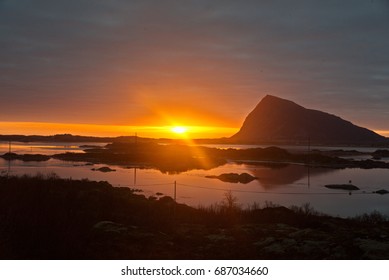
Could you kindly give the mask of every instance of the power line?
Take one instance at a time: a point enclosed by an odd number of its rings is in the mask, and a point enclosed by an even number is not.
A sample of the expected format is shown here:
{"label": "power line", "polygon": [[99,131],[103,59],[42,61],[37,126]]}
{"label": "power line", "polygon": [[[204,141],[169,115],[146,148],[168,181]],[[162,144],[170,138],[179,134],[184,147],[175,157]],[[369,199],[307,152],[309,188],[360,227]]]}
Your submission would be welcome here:
{"label": "power line", "polygon": [[139,185],[137,184],[133,186],[136,187],[142,187],[157,186],[163,186],[163,185],[167,186],[171,186],[173,184],[171,183],[157,183],[153,184],[147,184]]}
{"label": "power line", "polygon": [[[216,188],[200,186],[184,184],[177,183],[177,185],[187,187],[205,189],[223,191],[229,191],[245,193],[266,194],[271,194],[292,195],[348,195],[351,193],[329,192],[278,192],[258,191],[238,190],[225,189],[221,188]],[[360,192],[358,193],[352,193],[353,195],[356,194],[360,195],[365,194],[375,194],[373,193]]]}
{"label": "power line", "polygon": [[187,184],[182,184],[175,181],[175,182],[164,183],[146,184],[131,186],[134,187],[139,187],[162,186],[180,186],[193,188],[210,190],[223,191],[229,191],[241,193],[265,194],[284,195],[351,195],[349,194],[356,195],[361,195],[376,194],[373,192],[277,192],[261,191],[239,190],[235,190],[223,188],[215,188],[195,185]]}
{"label": "power line", "polygon": [[244,193],[266,194],[273,194],[292,195],[307,195],[316,194],[323,195],[328,194],[326,195],[333,194],[339,195],[343,195],[346,193],[317,193],[297,192],[277,192],[257,191],[239,190],[223,189],[219,188],[215,188],[199,186],[184,184],[177,184],[177,185],[194,188],[198,188],[205,189],[223,191],[230,191]]}

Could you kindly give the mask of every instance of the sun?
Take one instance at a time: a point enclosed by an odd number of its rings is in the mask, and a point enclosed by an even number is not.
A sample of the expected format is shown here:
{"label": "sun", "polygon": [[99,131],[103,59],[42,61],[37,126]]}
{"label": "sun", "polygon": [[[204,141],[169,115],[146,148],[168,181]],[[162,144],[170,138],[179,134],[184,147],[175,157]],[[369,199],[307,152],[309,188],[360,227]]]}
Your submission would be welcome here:
{"label": "sun", "polygon": [[187,127],[179,126],[175,126],[171,128],[171,131],[174,133],[179,134],[183,134],[187,132],[188,130],[188,128]]}

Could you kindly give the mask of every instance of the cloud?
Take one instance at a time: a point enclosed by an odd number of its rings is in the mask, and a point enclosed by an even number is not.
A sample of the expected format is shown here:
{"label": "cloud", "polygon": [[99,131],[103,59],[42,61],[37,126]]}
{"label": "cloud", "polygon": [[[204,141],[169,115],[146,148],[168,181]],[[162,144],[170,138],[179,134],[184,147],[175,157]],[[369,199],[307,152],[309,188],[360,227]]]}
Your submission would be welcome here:
{"label": "cloud", "polygon": [[[40,121],[81,120],[88,122],[128,121],[135,122],[134,118],[142,111],[150,110],[141,97],[147,95],[147,101],[155,103],[173,99],[179,106],[191,103],[190,111],[201,105],[200,112],[214,118],[233,116],[236,125],[264,94],[271,93],[295,100],[307,106],[325,110],[330,109],[341,115],[358,121],[358,109],[366,110],[367,124],[383,130],[384,122],[373,118],[374,114],[383,115],[389,103],[387,95],[389,71],[388,1],[184,1],[74,1],[34,1],[0,1],[0,86],[4,91],[0,117],[14,120],[28,117]],[[104,119],[101,115],[102,110],[110,116]],[[207,100],[198,103],[192,100]]]}

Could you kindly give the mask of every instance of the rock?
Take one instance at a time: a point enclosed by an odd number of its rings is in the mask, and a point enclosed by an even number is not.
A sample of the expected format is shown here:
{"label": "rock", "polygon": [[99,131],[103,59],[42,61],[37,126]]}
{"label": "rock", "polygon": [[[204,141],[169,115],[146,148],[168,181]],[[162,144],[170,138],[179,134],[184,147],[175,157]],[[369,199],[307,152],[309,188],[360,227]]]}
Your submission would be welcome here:
{"label": "rock", "polygon": [[348,190],[350,191],[355,190],[359,190],[359,188],[354,185],[350,184],[328,184],[330,185],[325,185],[325,187],[331,189],[335,189]]}
{"label": "rock", "polygon": [[109,168],[111,167],[102,167],[97,169],[94,168],[90,170],[94,171],[107,172],[113,172],[117,170],[113,169]]}
{"label": "rock", "polygon": [[313,229],[307,228],[308,229],[298,230],[297,230],[289,234],[288,237],[296,239],[304,239],[308,237],[306,236],[311,236],[315,234],[315,231]]}
{"label": "rock", "polygon": [[206,176],[206,178],[213,178],[218,179],[224,182],[235,183],[241,183],[246,184],[256,179],[258,179],[257,178],[247,173],[243,173],[239,174],[235,173],[224,173],[218,176],[213,175],[209,176]]}
{"label": "rock", "polygon": [[389,191],[385,190],[386,189],[383,189],[373,192],[381,195],[388,194],[389,192]]}
{"label": "rock", "polygon": [[120,224],[112,222],[113,221],[101,221],[97,223],[93,226],[94,231],[95,230],[102,231],[102,232],[115,233],[119,234],[127,231],[127,227],[124,226]]}
{"label": "rock", "polygon": [[233,238],[225,235],[226,234],[209,234],[211,235],[207,235],[206,238],[212,242],[218,243],[219,242],[224,242],[233,241]]}
{"label": "rock", "polygon": [[276,240],[274,237],[268,237],[263,240],[255,242],[253,245],[257,247],[265,247],[277,241]]}
{"label": "rock", "polygon": [[329,255],[330,253],[331,244],[327,241],[309,240],[304,240],[306,241],[302,241],[299,245],[299,251],[300,255],[304,256],[304,258],[308,258],[310,257],[314,259],[320,259],[320,256],[325,255]]}
{"label": "rock", "polygon": [[263,253],[264,253],[270,257],[283,258],[283,256],[288,256],[288,255],[291,251],[295,252],[297,247],[298,247],[298,243],[293,239],[287,238],[279,239],[273,242],[272,243],[270,238],[264,240],[262,244],[257,242],[256,244],[261,251]]}
{"label": "rock", "polygon": [[363,259],[387,259],[388,252],[389,250],[389,246],[388,242],[382,242],[374,240],[368,239],[356,239],[355,241],[357,246],[364,252],[362,258]]}
{"label": "rock", "polygon": [[239,182],[245,184],[250,182],[256,179],[257,179],[257,178],[247,173],[241,173],[239,176]]}
{"label": "rock", "polygon": [[290,143],[294,144],[298,143],[302,143],[306,144],[309,137],[311,143],[340,144],[368,144],[386,142],[386,138],[370,130],[355,125],[337,116],[321,111],[305,108],[291,101],[274,96],[266,95],[259,103],[251,113],[246,118],[240,130],[229,139],[236,143]]}

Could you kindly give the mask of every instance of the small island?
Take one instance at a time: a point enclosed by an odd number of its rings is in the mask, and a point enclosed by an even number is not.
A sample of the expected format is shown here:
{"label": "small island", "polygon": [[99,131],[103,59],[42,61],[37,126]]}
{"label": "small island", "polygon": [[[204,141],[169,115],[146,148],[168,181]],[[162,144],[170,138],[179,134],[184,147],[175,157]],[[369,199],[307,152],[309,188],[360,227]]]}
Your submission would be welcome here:
{"label": "small island", "polygon": [[206,178],[218,179],[224,182],[235,183],[239,183],[246,184],[252,182],[252,181],[257,179],[257,178],[247,173],[243,173],[239,174],[235,173],[225,173],[217,176],[215,175],[206,176]]}
{"label": "small island", "polygon": [[326,188],[332,189],[347,190],[349,191],[360,190],[357,186],[350,184],[328,184],[330,185],[325,185]]}
{"label": "small island", "polygon": [[106,166],[102,167],[95,169],[97,168],[93,168],[90,170],[94,171],[98,171],[106,173],[109,172],[115,172],[116,170]]}

